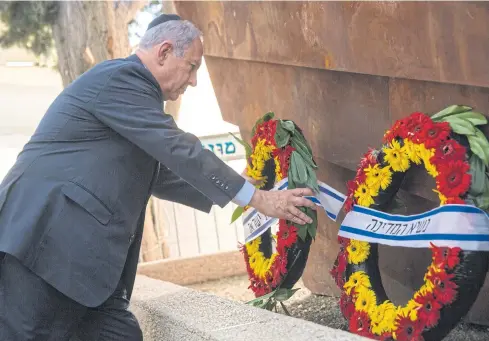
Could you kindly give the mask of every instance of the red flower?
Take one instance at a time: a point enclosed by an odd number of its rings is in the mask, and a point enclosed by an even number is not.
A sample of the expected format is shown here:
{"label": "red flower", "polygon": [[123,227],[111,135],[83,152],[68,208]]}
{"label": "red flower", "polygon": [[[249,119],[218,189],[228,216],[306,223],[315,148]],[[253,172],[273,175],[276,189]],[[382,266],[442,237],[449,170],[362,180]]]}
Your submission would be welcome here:
{"label": "red flower", "polygon": [[335,263],[333,267],[330,271],[330,275],[332,276],[335,281],[336,285],[341,289],[342,289],[345,283],[344,274],[346,270],[347,264],[347,257],[346,253],[342,250],[340,250]]}
{"label": "red flower", "polygon": [[349,245],[350,243],[350,239],[344,237],[338,236],[338,238],[337,238],[339,245],[340,243],[340,248],[346,249]]}
{"label": "red flower", "polygon": [[422,131],[420,138],[425,144],[425,148],[432,148],[447,140],[449,136],[451,130],[450,126],[448,122],[442,122],[436,123],[430,120],[426,124],[425,128]]}
{"label": "red flower", "polygon": [[274,287],[278,285],[281,281],[283,277],[287,272],[286,266],[287,264],[287,258],[284,254],[279,254],[275,259],[275,260],[271,267],[270,271],[272,276],[270,280],[272,286]]}
{"label": "red flower", "polygon": [[360,168],[366,168],[370,165],[373,166],[378,163],[375,150],[371,148],[369,148],[369,151],[363,155],[362,159],[360,161]]}
{"label": "red flower", "polygon": [[341,276],[338,270],[338,269],[337,265],[332,265],[334,266],[330,269],[329,273],[335,282],[338,288],[339,287],[341,290],[341,284],[343,284],[341,280]]}
{"label": "red flower", "polygon": [[429,116],[419,112],[415,112],[408,117],[405,128],[408,136],[412,136],[416,142],[424,142],[424,133],[427,129],[427,125],[432,122]]}
{"label": "red flower", "polygon": [[436,272],[431,269],[427,276],[428,279],[433,283],[435,287],[433,291],[434,296],[437,301],[444,305],[450,304],[455,300],[457,293],[456,289],[458,288],[457,284],[452,281],[454,274],[448,274],[444,271]]}
{"label": "red flower", "polygon": [[279,220],[279,230],[277,234],[277,243],[282,245],[286,247],[291,247],[297,240],[297,228],[293,226],[289,225],[286,224],[285,220],[280,219],[282,220]]}
{"label": "red flower", "polygon": [[358,183],[354,180],[349,180],[347,183],[347,196],[352,195],[356,190],[358,186]]}
{"label": "red flower", "polygon": [[353,196],[349,196],[345,201],[344,206],[344,211],[347,213],[353,209],[353,205],[355,204],[354,198]]}
{"label": "red flower", "polygon": [[436,179],[438,187],[440,192],[447,197],[454,197],[459,196],[467,192],[470,186],[471,180],[471,176],[468,172],[471,166],[466,162],[459,160],[444,164],[440,164],[438,167],[439,174]]}
{"label": "red flower", "polygon": [[289,145],[288,145],[284,148],[278,148],[273,151],[273,157],[277,156],[281,169],[281,174],[283,178],[287,177],[288,175],[288,171],[290,163],[289,161],[290,159],[291,153],[296,149]]}
{"label": "red flower", "polygon": [[407,137],[408,137],[408,124],[412,117],[408,116],[395,122],[390,130],[385,133],[384,138],[384,143],[389,143],[394,139],[398,137],[402,138],[403,139]]}
{"label": "red flower", "polygon": [[405,317],[401,316],[402,317],[398,317],[396,321],[398,325],[397,332],[396,330],[397,341],[424,341],[422,334],[424,328],[423,323],[424,322],[419,319],[415,321],[412,321],[409,316]]}
{"label": "red flower", "polygon": [[255,297],[259,297],[271,292],[271,289],[262,282],[255,279],[256,278],[251,278],[250,281],[251,284],[250,284],[249,288],[254,292],[255,296]]}
{"label": "red flower", "polygon": [[465,160],[466,153],[466,149],[460,144],[455,140],[450,139],[436,146],[435,150],[435,154],[430,161],[436,165],[440,164],[444,162],[461,160]]}
{"label": "red flower", "polygon": [[352,300],[352,295],[348,295],[344,292],[342,292],[340,300],[340,309],[344,317],[348,320],[351,318],[355,311],[355,306]]}
{"label": "red flower", "polygon": [[460,257],[461,248],[457,247],[451,248],[443,248],[437,247],[430,242],[432,248],[433,256],[433,261],[435,266],[440,269],[447,269],[451,270],[460,263]]}
{"label": "red flower", "polygon": [[277,121],[275,120],[271,120],[262,123],[256,126],[256,132],[252,139],[252,146],[255,147],[257,142],[259,138],[263,138],[264,139],[269,143],[275,146],[276,146],[275,136],[276,130]]}
{"label": "red flower", "polygon": [[358,184],[364,183],[366,180],[366,174],[363,168],[362,168],[357,171],[355,179]]}
{"label": "red flower", "polygon": [[344,273],[346,271],[347,263],[347,254],[345,251],[341,250],[338,255],[337,259],[338,263],[338,270],[340,273]]}
{"label": "red flower", "polygon": [[361,336],[367,337],[371,334],[370,331],[370,321],[369,317],[367,313],[363,311],[355,311],[352,315],[350,320],[349,327],[350,332],[357,334]]}
{"label": "red flower", "polygon": [[433,293],[427,293],[424,295],[420,295],[414,298],[416,302],[422,306],[418,308],[418,315],[419,319],[423,321],[427,327],[432,327],[436,326],[440,318],[440,310],[442,306],[434,297]]}

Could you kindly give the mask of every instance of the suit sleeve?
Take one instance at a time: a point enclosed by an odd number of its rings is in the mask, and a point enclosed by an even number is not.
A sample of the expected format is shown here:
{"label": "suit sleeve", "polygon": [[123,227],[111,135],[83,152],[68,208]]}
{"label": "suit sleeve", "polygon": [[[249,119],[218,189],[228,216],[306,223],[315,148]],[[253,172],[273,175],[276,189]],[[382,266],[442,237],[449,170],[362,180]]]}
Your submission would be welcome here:
{"label": "suit sleeve", "polygon": [[172,116],[163,113],[163,101],[160,93],[150,73],[144,67],[134,63],[128,63],[114,71],[104,87],[93,101],[93,114],[102,122],[149,154],[175,174],[219,206],[224,207],[233,199],[243,186],[246,180],[242,177],[210,151],[203,148],[201,142],[197,137],[178,128]]}
{"label": "suit sleeve", "polygon": [[189,184],[166,167],[160,164],[159,169],[159,173],[152,190],[152,194],[157,198],[174,202],[181,204],[209,213],[212,207],[213,202]]}

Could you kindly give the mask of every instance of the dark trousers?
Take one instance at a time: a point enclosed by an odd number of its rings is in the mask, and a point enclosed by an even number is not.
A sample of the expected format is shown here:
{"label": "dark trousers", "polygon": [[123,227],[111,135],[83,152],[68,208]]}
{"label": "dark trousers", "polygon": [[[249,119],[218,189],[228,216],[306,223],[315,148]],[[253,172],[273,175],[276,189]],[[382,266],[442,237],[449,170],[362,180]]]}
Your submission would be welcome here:
{"label": "dark trousers", "polygon": [[0,341],[7,341],[143,341],[141,330],[137,321],[133,314],[127,310],[129,304],[124,289],[121,284],[110,298],[100,306],[95,308],[88,308],[72,300],[55,289],[25,267],[15,258],[7,254],[0,263]]}

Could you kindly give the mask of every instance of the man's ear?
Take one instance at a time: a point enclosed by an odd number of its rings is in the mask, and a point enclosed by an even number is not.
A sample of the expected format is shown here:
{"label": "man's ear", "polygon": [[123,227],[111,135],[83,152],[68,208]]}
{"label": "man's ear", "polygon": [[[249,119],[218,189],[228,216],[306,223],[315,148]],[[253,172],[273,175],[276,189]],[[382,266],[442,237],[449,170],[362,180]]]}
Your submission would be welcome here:
{"label": "man's ear", "polygon": [[173,44],[170,42],[168,42],[166,41],[159,45],[157,52],[158,59],[158,63],[161,65],[165,64],[164,63],[172,52],[173,52]]}

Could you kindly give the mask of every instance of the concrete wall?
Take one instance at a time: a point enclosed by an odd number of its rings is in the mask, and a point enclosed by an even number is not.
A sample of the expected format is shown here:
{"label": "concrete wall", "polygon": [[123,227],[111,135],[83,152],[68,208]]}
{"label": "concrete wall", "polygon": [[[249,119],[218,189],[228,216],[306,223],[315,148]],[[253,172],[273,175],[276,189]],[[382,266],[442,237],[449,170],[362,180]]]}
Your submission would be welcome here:
{"label": "concrete wall", "polygon": [[284,340],[305,341],[356,341],[369,340],[346,332],[330,328],[310,322],[248,306],[242,303],[232,301],[216,296],[188,289],[169,283],[156,280],[143,276],[138,276],[130,309],[134,312],[142,328],[145,341],[196,341],[200,340],[233,341],[265,340],[280,341]]}

